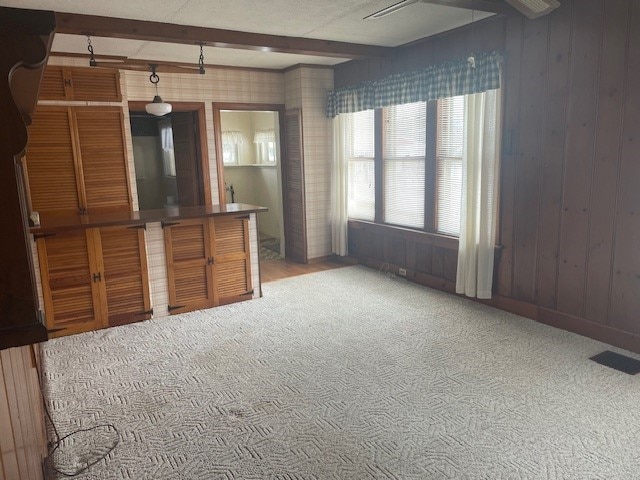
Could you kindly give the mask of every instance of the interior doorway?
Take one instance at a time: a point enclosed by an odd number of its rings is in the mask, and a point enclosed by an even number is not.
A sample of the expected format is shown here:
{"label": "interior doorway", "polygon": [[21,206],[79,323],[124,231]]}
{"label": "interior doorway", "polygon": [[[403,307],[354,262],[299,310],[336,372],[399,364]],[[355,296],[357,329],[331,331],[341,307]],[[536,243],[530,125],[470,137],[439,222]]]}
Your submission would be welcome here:
{"label": "interior doorway", "polygon": [[204,106],[192,105],[174,105],[174,111],[167,115],[159,117],[148,114],[144,111],[144,105],[132,102],[130,106],[130,118],[139,209],[143,210],[210,205],[211,201],[206,144],[206,137],[201,134],[201,129],[204,125]]}
{"label": "interior doorway", "polygon": [[283,210],[282,181],[282,171],[283,157],[281,139],[283,115],[283,107],[279,105],[232,104],[214,104],[214,114],[216,129],[216,151],[219,157],[218,164],[221,174],[223,198],[220,202],[229,203],[244,203],[268,207],[268,212],[259,213],[258,230],[260,245],[260,262],[282,259],[286,256],[286,234]]}

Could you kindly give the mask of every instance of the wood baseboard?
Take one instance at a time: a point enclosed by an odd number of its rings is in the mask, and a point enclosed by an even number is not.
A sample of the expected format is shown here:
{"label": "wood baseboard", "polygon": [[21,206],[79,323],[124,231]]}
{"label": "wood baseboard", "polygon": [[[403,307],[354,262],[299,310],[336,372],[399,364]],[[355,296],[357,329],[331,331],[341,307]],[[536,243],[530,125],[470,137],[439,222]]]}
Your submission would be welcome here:
{"label": "wood baseboard", "polygon": [[601,324],[560,312],[548,309],[543,307],[538,307],[538,321],[551,326],[572,332],[600,341],[634,352],[640,353],[640,335],[635,334],[623,331],[610,326]]}

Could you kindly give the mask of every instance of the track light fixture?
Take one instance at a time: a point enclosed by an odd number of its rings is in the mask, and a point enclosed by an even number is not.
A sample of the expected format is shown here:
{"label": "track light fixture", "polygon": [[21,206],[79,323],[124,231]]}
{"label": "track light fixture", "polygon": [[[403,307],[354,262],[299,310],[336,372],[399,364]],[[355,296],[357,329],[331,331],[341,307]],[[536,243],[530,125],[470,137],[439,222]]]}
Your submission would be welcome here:
{"label": "track light fixture", "polygon": [[153,99],[151,103],[148,103],[145,107],[146,112],[153,115],[158,116],[164,116],[172,111],[172,105],[163,101],[161,97],[158,94],[158,89],[159,77],[156,72],[158,65],[156,64],[150,64],[149,66],[151,69],[152,73],[149,78],[150,82],[155,86],[156,94]]}

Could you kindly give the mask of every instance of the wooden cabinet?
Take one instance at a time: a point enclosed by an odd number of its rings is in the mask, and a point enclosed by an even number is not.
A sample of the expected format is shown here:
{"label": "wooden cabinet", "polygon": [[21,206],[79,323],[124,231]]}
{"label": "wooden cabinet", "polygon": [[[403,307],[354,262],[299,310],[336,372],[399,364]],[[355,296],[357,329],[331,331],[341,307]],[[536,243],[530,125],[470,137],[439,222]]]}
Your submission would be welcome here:
{"label": "wooden cabinet", "polygon": [[103,299],[100,267],[95,254],[96,229],[89,229],[61,233],[37,240],[45,309],[46,326],[51,337],[96,329],[105,326],[106,306]]}
{"label": "wooden cabinet", "polygon": [[118,70],[112,69],[77,67],[47,66],[44,73],[40,89],[39,100],[96,101],[111,101],[118,102],[122,100]]}
{"label": "wooden cabinet", "polygon": [[248,299],[252,297],[248,215],[240,215],[188,220],[164,224],[169,290],[169,313],[176,313],[212,307],[218,305]]}
{"label": "wooden cabinet", "polygon": [[123,113],[120,107],[87,107],[43,106],[39,105],[35,111],[29,131],[26,160],[27,181],[32,210],[40,212],[85,212],[92,209],[130,209],[131,205],[124,137]]}
{"label": "wooden cabinet", "polygon": [[150,303],[144,237],[143,229],[128,227],[110,227],[66,231],[38,236],[37,242],[45,308],[46,325],[51,337],[72,334],[149,318]]}

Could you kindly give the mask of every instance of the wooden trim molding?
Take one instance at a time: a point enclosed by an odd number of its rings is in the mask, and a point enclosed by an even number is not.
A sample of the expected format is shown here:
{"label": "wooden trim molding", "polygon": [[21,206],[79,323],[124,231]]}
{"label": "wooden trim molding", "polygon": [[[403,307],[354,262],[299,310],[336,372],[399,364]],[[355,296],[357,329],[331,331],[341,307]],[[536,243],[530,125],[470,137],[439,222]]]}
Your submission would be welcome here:
{"label": "wooden trim molding", "polygon": [[353,220],[348,220],[349,228],[353,228],[363,230],[370,230],[382,234],[399,236],[407,240],[418,241],[422,243],[452,250],[458,250],[458,238],[435,233],[417,230],[391,225],[380,223],[376,223],[360,220]]}
{"label": "wooden trim molding", "polygon": [[245,32],[138,20],[56,12],[57,32],[67,34],[129,39],[195,45],[203,43],[207,46],[244,49],[340,58],[357,58],[382,56],[391,52],[393,48],[299,37],[293,37]]}

